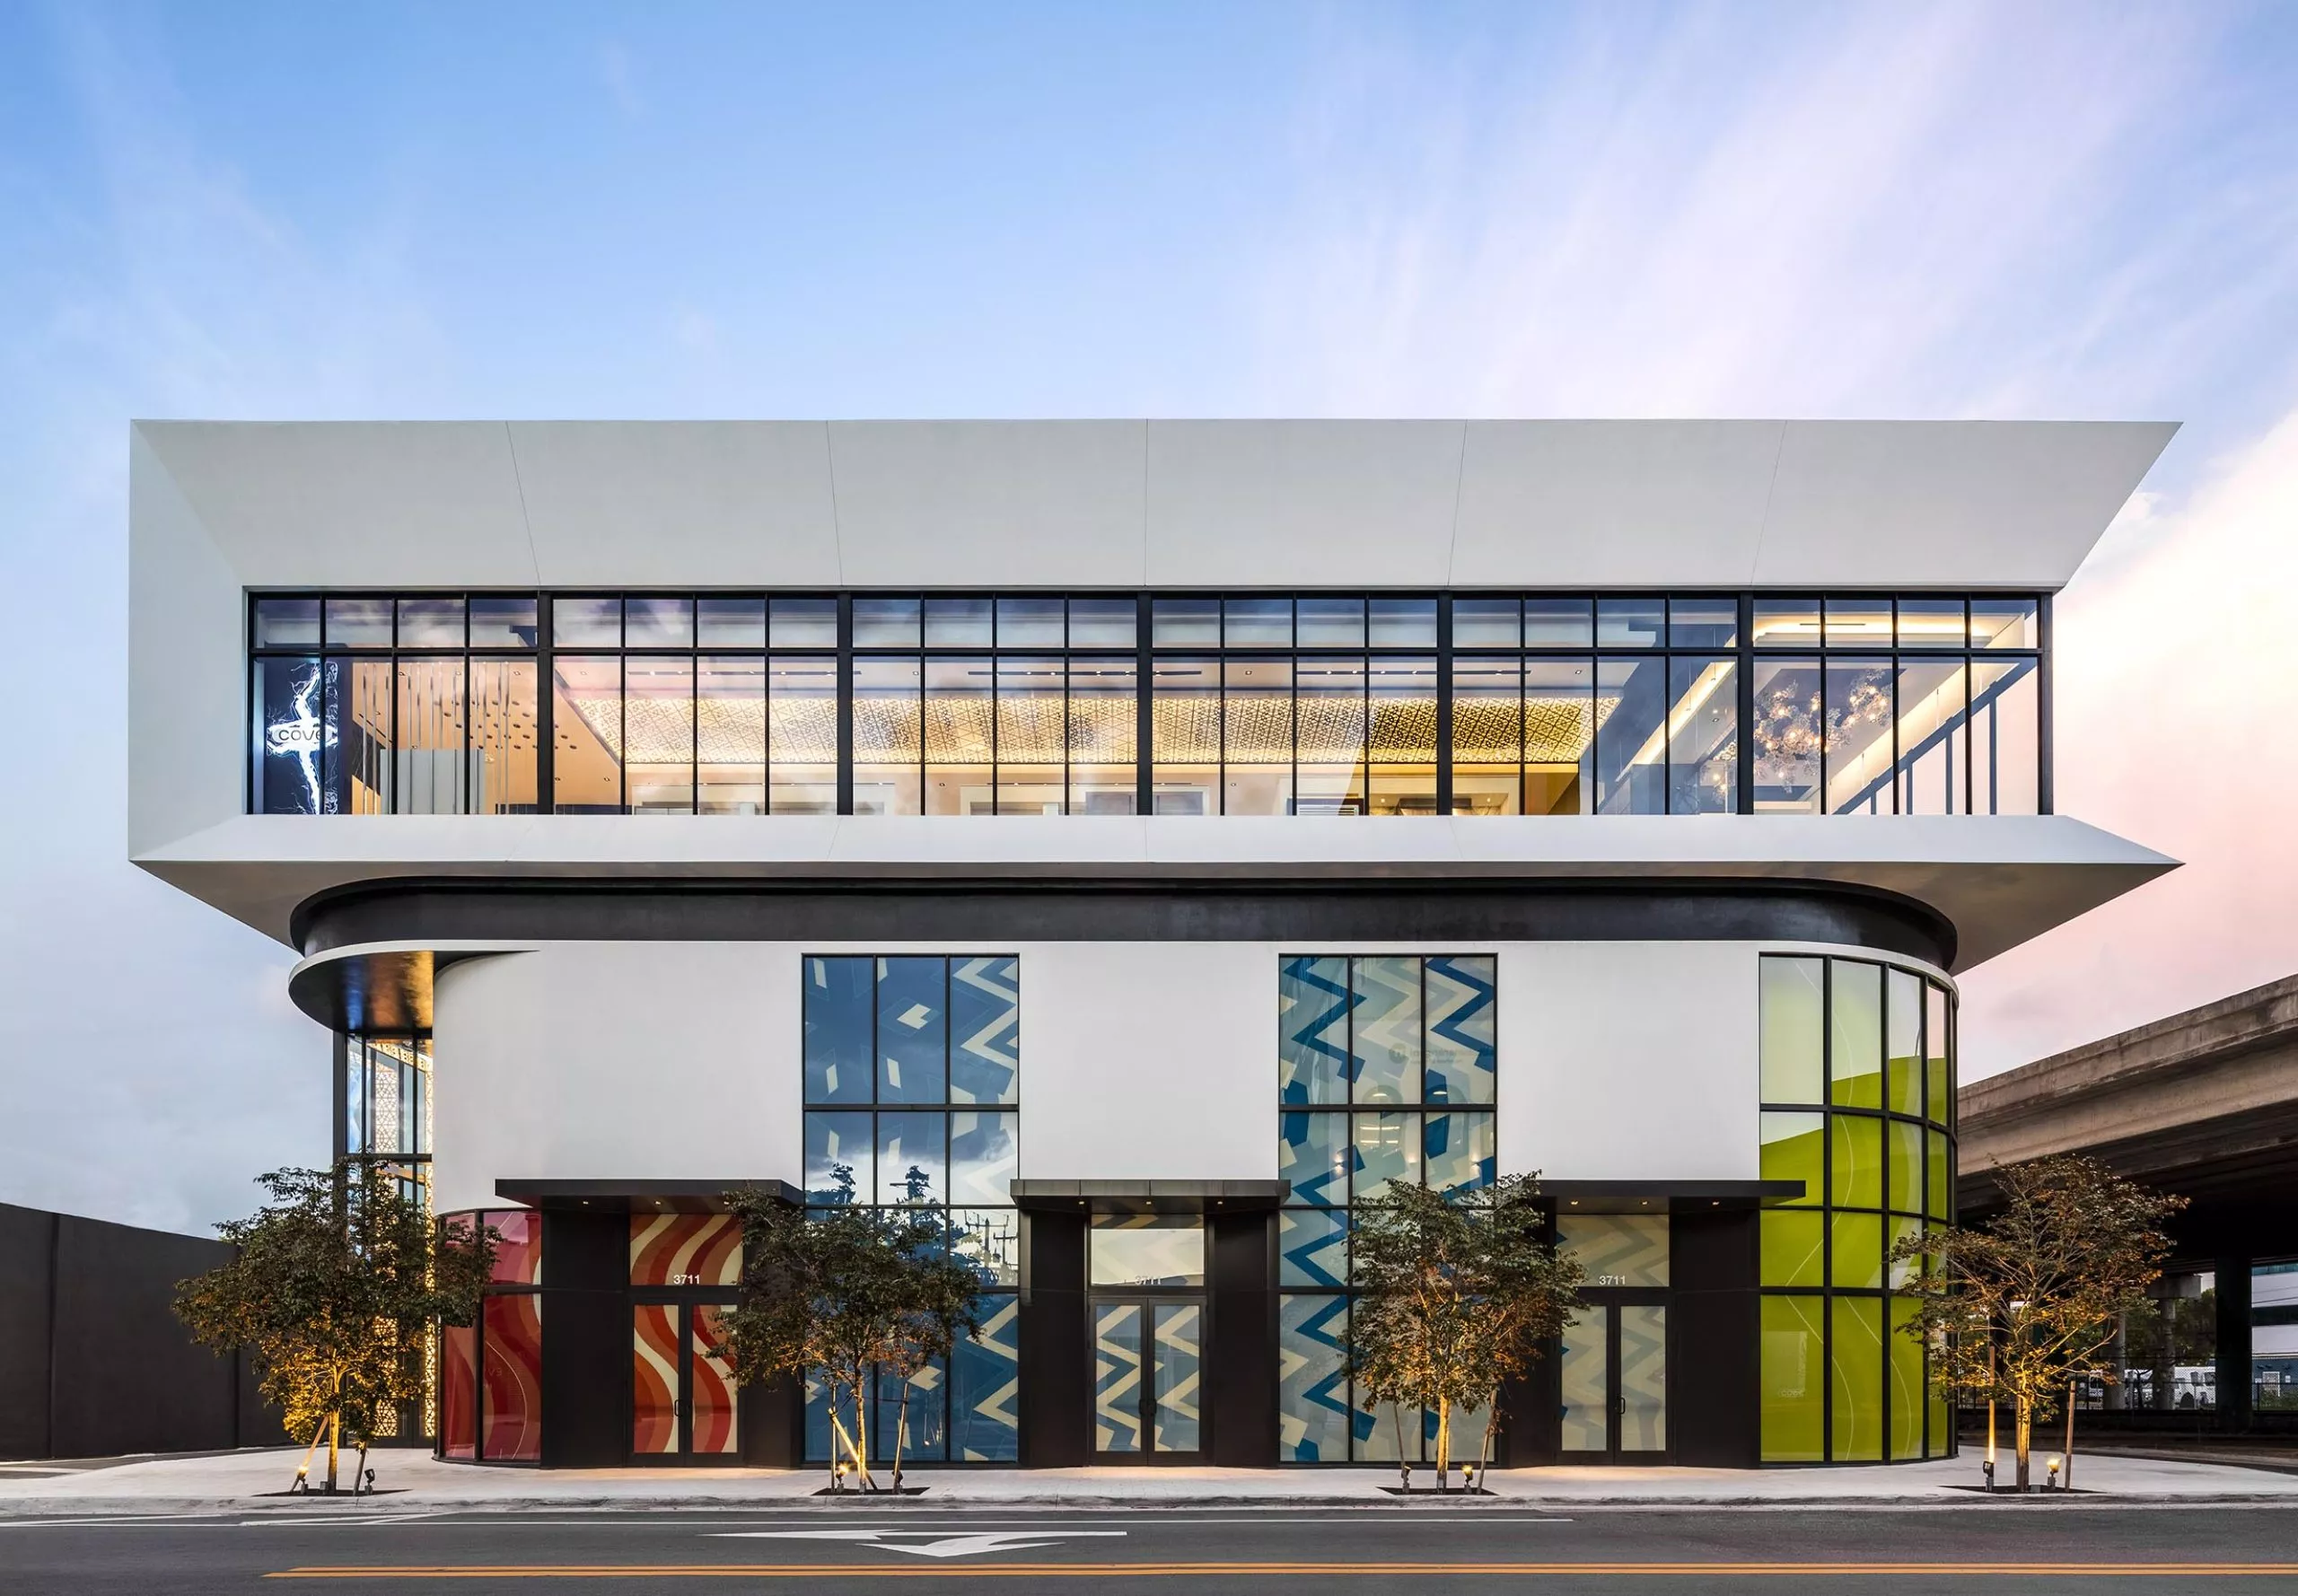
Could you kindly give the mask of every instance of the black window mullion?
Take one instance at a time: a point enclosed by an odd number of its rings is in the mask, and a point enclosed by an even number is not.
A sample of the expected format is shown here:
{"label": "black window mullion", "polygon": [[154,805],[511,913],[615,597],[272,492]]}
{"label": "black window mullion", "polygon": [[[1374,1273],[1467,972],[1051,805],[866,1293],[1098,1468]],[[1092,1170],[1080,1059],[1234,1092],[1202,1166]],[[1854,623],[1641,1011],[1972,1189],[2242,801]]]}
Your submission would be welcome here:
{"label": "black window mullion", "polygon": [[[851,593],[840,593],[837,599],[836,682],[836,758],[834,810],[839,815],[853,815],[855,783],[853,601]],[[773,752],[769,746],[769,770]]]}
{"label": "black window mullion", "polygon": [[1154,791],[1153,607],[1151,598],[1145,593],[1137,597],[1136,661],[1136,813],[1145,817],[1153,813]]}
{"label": "black window mullion", "polygon": [[693,645],[686,655],[689,669],[689,814],[700,814],[699,723],[700,719],[699,641],[699,613],[694,594],[688,594],[686,600],[689,608],[689,636]]}
{"label": "black window mullion", "polygon": [[1454,811],[1452,660],[1454,652],[1453,600],[1448,592],[1438,596],[1436,613],[1436,726],[1435,813],[1450,818]]}
{"label": "black window mullion", "polygon": [[2037,749],[2038,811],[2046,815],[2055,813],[2054,759],[2053,756],[2054,725],[2052,650],[2053,600],[2048,593],[2038,597],[2038,745]]}
{"label": "black window mullion", "polygon": [[[1834,1291],[1832,1260],[1833,1232],[1832,1162],[1834,1106],[1832,1102],[1832,972],[1836,960],[1822,960],[1821,1052],[1822,1157],[1820,1206],[1822,1229],[1822,1278],[1820,1283],[1822,1376],[1822,1460],[1834,1462],[1832,1366]],[[1822,790],[1824,794],[1825,768],[1822,764]],[[1824,666],[1822,670],[1822,696],[1824,703]]]}
{"label": "black window mullion", "polygon": [[469,620],[470,595],[467,592],[461,595],[464,610],[461,690],[463,727],[462,755],[459,772],[458,813],[475,813],[475,785],[471,771],[472,741],[475,718],[473,662],[470,652]]}
{"label": "black window mullion", "polygon": [[1736,785],[1735,811],[1741,814],[1754,814],[1753,750],[1755,706],[1753,626],[1753,594],[1742,592],[1736,601],[1735,642],[1737,736],[1735,751]]}
{"label": "black window mullion", "polygon": [[548,593],[539,593],[537,602],[537,812],[546,815],[556,813],[555,766],[555,682],[553,599]]}

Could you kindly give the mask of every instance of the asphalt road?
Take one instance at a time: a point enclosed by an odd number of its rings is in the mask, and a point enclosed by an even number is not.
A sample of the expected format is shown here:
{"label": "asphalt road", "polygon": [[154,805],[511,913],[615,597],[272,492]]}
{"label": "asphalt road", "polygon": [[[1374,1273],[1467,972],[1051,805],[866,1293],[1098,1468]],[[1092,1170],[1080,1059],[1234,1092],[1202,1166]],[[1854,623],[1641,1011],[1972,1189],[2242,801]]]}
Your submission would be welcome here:
{"label": "asphalt road", "polygon": [[1900,1510],[1576,1511],[1568,1515],[1500,1506],[1338,1509],[935,1512],[922,1506],[750,1513],[715,1512],[394,1515],[385,1501],[353,1516],[320,1503],[293,1511],[129,1521],[0,1520],[0,1592],[215,1593],[336,1591],[370,1596],[587,1590],[620,1596],[747,1589],[985,1594],[1023,1583],[1032,1596],[1115,1589],[1214,1596],[1249,1592],[1999,1592],[2298,1591],[2298,1508],[2092,1508],[2079,1504]]}

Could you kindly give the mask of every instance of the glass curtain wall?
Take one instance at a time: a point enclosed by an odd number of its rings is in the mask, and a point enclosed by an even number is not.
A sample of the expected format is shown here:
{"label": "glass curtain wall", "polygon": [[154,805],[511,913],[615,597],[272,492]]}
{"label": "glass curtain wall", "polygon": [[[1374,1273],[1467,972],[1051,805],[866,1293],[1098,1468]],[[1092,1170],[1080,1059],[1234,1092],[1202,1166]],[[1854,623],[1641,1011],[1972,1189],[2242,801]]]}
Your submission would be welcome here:
{"label": "glass curtain wall", "polygon": [[[987,955],[812,956],[803,960],[804,1187],[809,1206],[926,1206],[940,1218],[954,1254],[974,1267],[990,1300],[982,1329],[944,1364],[923,1371],[911,1381],[906,1459],[1013,1462],[1017,1457],[1019,1224],[1009,1186],[1019,1174],[1020,962],[1011,955]],[[810,1460],[830,1460],[835,1439],[828,1387],[809,1381],[806,1445]],[[890,1458],[900,1383],[888,1374],[877,1380],[873,1447]]]}
{"label": "glass curtain wall", "polygon": [[2044,806],[2042,606],[2034,597],[1425,595],[261,595],[250,601],[250,806],[260,813],[828,814],[1126,814],[1216,815],[2034,813]]}
{"label": "glass curtain wall", "polygon": [[[1292,1187],[1279,1217],[1279,1456],[1287,1462],[1420,1460],[1434,1439],[1434,1414],[1369,1409],[1355,1399],[1345,1367],[1350,1278],[1348,1240],[1353,1208],[1400,1181],[1419,1184],[1472,1199],[1495,1184],[1496,980],[1494,958],[1482,954],[1363,956],[1287,954],[1279,960],[1278,1172]],[[1487,1415],[1455,1419],[1454,1456],[1476,1456]]]}
{"label": "glass curtain wall", "polygon": [[1767,1462],[1893,1461],[1948,1455],[1953,1449],[1952,1412],[1925,1375],[1925,1349],[1905,1333],[1913,1302],[1892,1294],[1910,1276],[1886,1258],[1898,1239],[1952,1223],[1954,1162],[1953,999],[1944,986],[1898,967],[1854,959],[1767,955],[1759,960],[1761,1176],[1803,1182],[1804,1196],[1759,1215],[1761,1455]]}
{"label": "glass curtain wall", "polygon": [[428,1205],[433,1118],[433,1067],[430,1039],[423,1036],[388,1037],[351,1034],[343,1038],[343,1079],[338,1156],[382,1169],[399,1178],[404,1195]]}
{"label": "glass curtain wall", "polygon": [[[434,1078],[430,1038],[423,1036],[373,1036],[348,1034],[339,1036],[339,1078],[334,1144],[337,1160],[347,1167],[355,1181],[369,1173],[395,1185],[402,1197],[430,1210]],[[379,1434],[432,1436],[433,1402],[427,1401],[378,1414]],[[425,1387],[435,1394],[437,1345],[434,1330],[418,1353],[425,1364]]]}
{"label": "glass curtain wall", "polygon": [[853,600],[854,810],[856,813],[962,815],[1132,814],[1137,792],[1138,601],[1132,598],[871,596]]}
{"label": "glass curtain wall", "polygon": [[1750,735],[1755,812],[1958,814],[2039,813],[2042,761],[2040,609],[2030,598],[1762,598],[1752,606],[1753,700]]}
{"label": "glass curtain wall", "polygon": [[494,1265],[476,1324],[439,1327],[434,1405],[438,1455],[447,1459],[534,1463],[539,1460],[541,1424],[541,1215],[532,1209],[460,1211],[441,1217],[442,1230],[469,1232],[479,1226],[492,1227],[498,1234]]}

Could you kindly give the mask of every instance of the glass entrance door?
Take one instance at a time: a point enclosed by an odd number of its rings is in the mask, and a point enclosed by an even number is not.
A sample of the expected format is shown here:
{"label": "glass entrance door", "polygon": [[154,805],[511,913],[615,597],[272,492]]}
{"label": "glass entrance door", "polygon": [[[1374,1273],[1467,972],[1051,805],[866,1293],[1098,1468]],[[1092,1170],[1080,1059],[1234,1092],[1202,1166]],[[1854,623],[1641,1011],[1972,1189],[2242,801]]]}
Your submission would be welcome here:
{"label": "glass entrance door", "polygon": [[1663,1304],[1615,1302],[1587,1305],[1566,1324],[1559,1364],[1561,1413],[1560,1454],[1566,1462],[1647,1463],[1664,1460],[1667,1451],[1667,1309]]}
{"label": "glass entrance door", "polygon": [[639,1461],[724,1461],[738,1451],[736,1385],[731,1370],[711,1352],[720,1335],[720,1315],[732,1306],[727,1302],[685,1301],[640,1302],[632,1304],[632,1455]]}
{"label": "glass entrance door", "polygon": [[1202,1302],[1150,1300],[1123,1300],[1097,1295],[1092,1305],[1095,1363],[1095,1452],[1108,1460],[1189,1460],[1202,1450],[1200,1397],[1205,1310]]}
{"label": "glass entrance door", "polygon": [[1144,1215],[1097,1217],[1089,1233],[1090,1322],[1094,1364],[1094,1453],[1109,1461],[1190,1461],[1201,1456],[1204,1442],[1200,1399],[1206,1309],[1204,1298],[1204,1232],[1201,1218]]}

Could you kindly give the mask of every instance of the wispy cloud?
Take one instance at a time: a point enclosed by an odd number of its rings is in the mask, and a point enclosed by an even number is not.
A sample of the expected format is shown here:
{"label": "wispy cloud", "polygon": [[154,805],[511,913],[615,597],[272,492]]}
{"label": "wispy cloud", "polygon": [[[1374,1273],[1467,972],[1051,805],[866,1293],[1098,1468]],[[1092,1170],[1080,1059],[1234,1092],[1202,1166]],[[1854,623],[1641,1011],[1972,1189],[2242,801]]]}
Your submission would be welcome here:
{"label": "wispy cloud", "polygon": [[321,246],[252,193],[243,175],[204,148],[146,31],[106,29],[93,13],[67,9],[43,39],[91,162],[91,187],[37,189],[48,225],[21,232],[0,345],[0,478],[14,483],[0,564],[10,591],[43,597],[17,608],[8,640],[13,670],[43,660],[55,691],[21,695],[10,713],[8,778],[0,787],[0,1051],[8,1112],[0,1115],[0,1197],[187,1230],[247,1210],[256,1171],[327,1156],[328,1036],[285,1002],[289,952],[135,871],[124,855],[126,424],[130,416],[364,415],[407,403],[435,365],[438,345],[419,298],[406,285],[391,215],[380,213],[352,239]]}
{"label": "wispy cloud", "polygon": [[1265,276],[1263,381],[1338,412],[1441,411],[1624,415],[1990,413],[2056,406],[2094,415],[2150,401],[2145,382],[2096,382],[2123,360],[2127,338],[2101,337],[2120,303],[2220,241],[2199,219],[2152,259],[2118,275],[2111,252],[2136,171],[2197,84],[2225,15],[2199,8],[2101,10],[1955,5],[1819,7],[1767,13],[1776,25],[1750,28],[1743,7],[1653,13],[1628,6],[1594,10],[1484,60],[1456,43],[1436,52],[1409,36],[1354,34],[1333,43],[1323,89],[1300,123],[1305,197]]}
{"label": "wispy cloud", "polygon": [[2109,574],[2079,575],[2057,606],[2057,776],[2060,809],[2185,860],[2183,869],[1987,967],[1967,984],[1966,1034],[1978,1071],[1992,1071],[2291,973],[2298,965],[2298,832],[2289,824],[2289,796],[2298,785],[2298,630],[2289,624],[2289,596],[2298,577],[2292,529],[2298,526],[2298,410],[2259,442],[2220,463],[2188,504],[2136,505],[2119,533],[2142,542],[2143,553]]}

